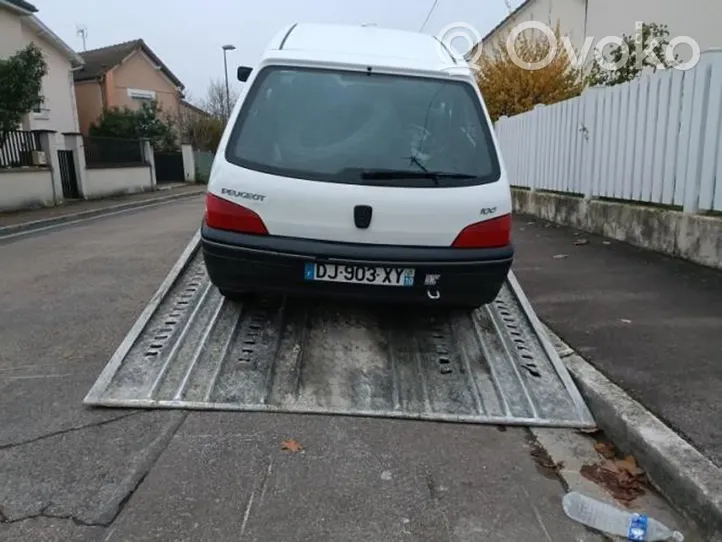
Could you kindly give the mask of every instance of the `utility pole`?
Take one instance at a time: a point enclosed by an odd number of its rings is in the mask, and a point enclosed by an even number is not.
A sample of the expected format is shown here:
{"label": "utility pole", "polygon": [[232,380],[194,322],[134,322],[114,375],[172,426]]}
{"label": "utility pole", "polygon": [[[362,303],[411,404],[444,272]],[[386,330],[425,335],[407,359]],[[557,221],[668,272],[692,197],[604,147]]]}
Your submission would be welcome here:
{"label": "utility pole", "polygon": [[228,75],[227,60],[227,52],[237,48],[231,44],[227,44],[222,47],[224,56],[224,72],[225,76],[226,96],[226,121],[230,116],[230,95]]}

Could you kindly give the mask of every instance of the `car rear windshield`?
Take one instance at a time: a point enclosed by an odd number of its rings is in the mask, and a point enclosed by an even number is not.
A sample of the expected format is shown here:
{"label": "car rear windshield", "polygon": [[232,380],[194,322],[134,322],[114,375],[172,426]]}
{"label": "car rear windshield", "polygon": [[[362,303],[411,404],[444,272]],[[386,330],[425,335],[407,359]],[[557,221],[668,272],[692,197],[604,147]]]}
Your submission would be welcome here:
{"label": "car rear windshield", "polygon": [[409,187],[452,187],[476,185],[497,181],[500,176],[500,167],[488,124],[474,88],[469,83],[444,79],[302,68],[266,67],[258,75],[238,116],[226,149],[226,160],[243,167],[275,175],[311,180],[380,186]]}

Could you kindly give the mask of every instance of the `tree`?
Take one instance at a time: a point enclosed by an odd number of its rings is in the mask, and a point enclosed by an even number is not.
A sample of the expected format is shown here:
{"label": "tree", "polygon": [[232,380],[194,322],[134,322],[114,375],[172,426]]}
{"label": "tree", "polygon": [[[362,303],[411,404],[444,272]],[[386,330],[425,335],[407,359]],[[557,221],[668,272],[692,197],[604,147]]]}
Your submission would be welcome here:
{"label": "tree", "polygon": [[227,100],[225,82],[219,79],[217,80],[211,80],[205,98],[201,100],[200,107],[206,111],[214,117],[221,119],[225,122],[229,116],[229,112],[233,107],[239,96],[239,90],[230,87],[230,103],[226,104]]}
{"label": "tree", "polygon": [[[587,77],[587,83],[591,86],[612,86],[625,83],[634,80],[641,74],[645,67],[652,67],[654,71],[660,68],[669,68],[681,61],[676,53],[672,62],[665,56],[669,42],[669,31],[667,25],[661,25],[654,23],[643,23],[634,37],[623,34],[623,45],[617,45],[610,48],[608,53],[604,55],[595,54],[595,60]],[[614,69],[609,69],[609,64],[616,65]],[[644,53],[651,50],[651,54]]]}
{"label": "tree", "polygon": [[[478,63],[480,68],[477,76],[477,80],[493,121],[503,116],[513,116],[531,110],[537,104],[549,105],[578,96],[585,87],[582,70],[574,66],[561,36],[558,24],[554,32],[556,44],[551,43],[546,35],[539,35],[538,31],[520,34],[512,44],[508,44],[506,39],[494,45],[491,53],[483,54]],[[547,64],[553,45],[556,45],[556,52]]]}
{"label": "tree", "polygon": [[149,139],[156,150],[178,150],[176,128],[174,122],[164,114],[156,100],[143,104],[139,110],[132,110],[127,107],[121,108],[116,107],[105,110],[102,116],[90,127],[89,132],[90,136],[103,137],[130,138],[134,139],[145,138]]}
{"label": "tree", "polygon": [[221,139],[224,127],[224,121],[215,117],[194,117],[184,120],[182,127],[182,138],[184,142],[190,144],[194,149],[202,151],[207,151],[215,153]]}
{"label": "tree", "polygon": [[47,73],[47,66],[41,50],[32,43],[24,49],[19,51],[9,58],[0,60],[0,133],[16,130],[25,115],[34,109],[42,100],[42,79]]}

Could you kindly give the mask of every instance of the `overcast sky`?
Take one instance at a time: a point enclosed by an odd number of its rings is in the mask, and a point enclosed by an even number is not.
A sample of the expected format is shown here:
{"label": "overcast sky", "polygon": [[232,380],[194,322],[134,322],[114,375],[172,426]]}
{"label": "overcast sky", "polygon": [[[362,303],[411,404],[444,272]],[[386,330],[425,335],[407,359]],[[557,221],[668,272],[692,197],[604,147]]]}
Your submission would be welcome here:
{"label": "overcast sky", "polygon": [[[223,78],[223,54],[220,46],[228,42],[238,48],[228,53],[229,77],[235,86],[233,67],[241,64],[254,65],[268,42],[285,25],[295,22],[375,23],[381,26],[419,31],[435,0],[124,0],[112,2],[105,0],[29,0],[40,10],[36,15],[73,48],[80,53],[83,49],[82,39],[76,34],[78,25],[87,27],[87,49],[93,49],[142,37],[151,48],[185,84],[188,93],[195,99],[203,96],[211,78]],[[424,31],[437,35],[451,23],[462,23],[473,26],[482,36],[490,30],[508,13],[504,0],[440,0]],[[456,50],[463,53],[466,46],[460,38],[453,42]],[[512,6],[517,7],[522,0],[511,0]]]}

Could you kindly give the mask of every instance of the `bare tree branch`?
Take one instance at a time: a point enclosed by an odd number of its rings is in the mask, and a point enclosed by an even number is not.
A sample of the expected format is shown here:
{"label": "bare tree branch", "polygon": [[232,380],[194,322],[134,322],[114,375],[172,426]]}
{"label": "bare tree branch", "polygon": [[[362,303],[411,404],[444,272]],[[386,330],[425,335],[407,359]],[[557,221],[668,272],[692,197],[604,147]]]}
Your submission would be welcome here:
{"label": "bare tree branch", "polygon": [[210,82],[205,98],[200,103],[200,107],[215,117],[223,120],[227,120],[228,115],[227,111],[231,111],[239,96],[239,90],[230,87],[230,103],[226,105],[226,87],[223,79],[217,79]]}

